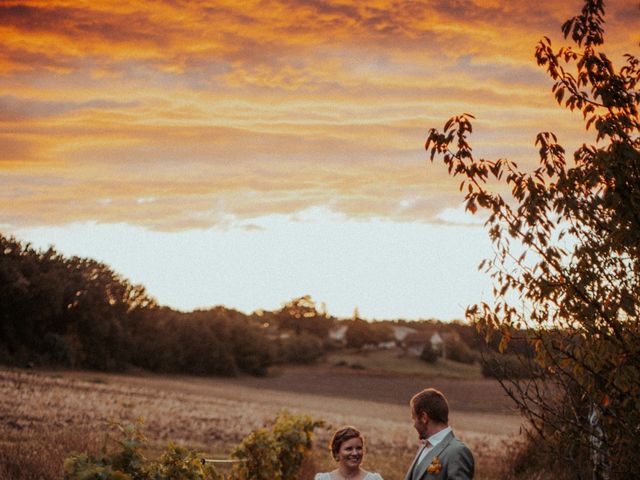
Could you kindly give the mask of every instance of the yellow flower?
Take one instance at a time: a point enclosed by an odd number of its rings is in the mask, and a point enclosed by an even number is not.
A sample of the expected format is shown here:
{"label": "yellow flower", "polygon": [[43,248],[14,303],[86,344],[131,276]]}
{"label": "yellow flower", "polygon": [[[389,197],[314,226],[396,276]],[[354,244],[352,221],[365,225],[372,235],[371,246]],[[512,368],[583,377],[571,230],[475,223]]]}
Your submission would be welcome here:
{"label": "yellow flower", "polygon": [[442,468],[442,465],[440,461],[439,457],[436,456],[432,461],[430,465],[427,468],[426,472],[430,474],[432,473],[435,474],[441,473],[440,472]]}

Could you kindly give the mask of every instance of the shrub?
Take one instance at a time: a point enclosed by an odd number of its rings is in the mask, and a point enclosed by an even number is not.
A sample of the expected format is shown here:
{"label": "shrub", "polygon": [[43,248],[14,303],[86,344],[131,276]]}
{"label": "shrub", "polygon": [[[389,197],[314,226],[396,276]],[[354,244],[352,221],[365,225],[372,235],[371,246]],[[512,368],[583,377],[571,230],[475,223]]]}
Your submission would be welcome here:
{"label": "shrub", "polygon": [[432,348],[431,344],[427,344],[423,349],[421,355],[420,354],[420,359],[428,363],[432,364],[436,362],[439,356],[439,353]]}
{"label": "shrub", "polygon": [[[311,447],[313,431],[324,424],[320,421],[316,421],[305,415],[292,415],[283,411],[276,418],[271,428],[261,428],[250,433],[234,451],[233,456],[239,460],[228,475],[224,475],[202,460],[200,455],[195,451],[182,446],[170,444],[157,461],[147,460],[142,453],[146,440],[140,429],[141,423],[125,425],[114,424],[120,435],[118,439],[110,438],[102,453],[96,456],[85,453],[72,454],[64,461],[64,480],[272,480],[290,480],[296,478]],[[117,448],[107,453],[107,446],[115,443]]]}
{"label": "shrub", "polygon": [[304,332],[302,333],[279,341],[277,357],[280,362],[291,363],[298,363],[309,364],[315,362],[323,353],[323,348],[322,341],[316,336]]}
{"label": "shrub", "polygon": [[315,428],[323,426],[323,422],[314,420],[307,415],[295,416],[285,411],[278,415],[271,429],[265,428],[259,429],[246,436],[232,456],[244,461],[234,467],[229,480],[290,480],[295,478],[303,463],[305,457],[312,447],[312,435]]}
{"label": "shrub", "polygon": [[166,451],[157,462],[149,461],[144,457],[141,451],[146,443],[146,439],[140,429],[142,422],[136,424],[120,425],[114,425],[120,433],[120,439],[115,440],[110,437],[111,443],[115,442],[119,448],[109,453],[105,450],[101,455],[95,456],[84,453],[73,454],[64,461],[64,480],[168,480],[173,479],[196,480],[204,479],[215,480],[223,479],[213,467],[204,465],[196,452],[185,448],[169,445]]}
{"label": "shrub", "polygon": [[204,466],[202,460],[196,452],[187,448],[170,444],[158,463],[151,464],[149,471],[151,479],[158,480],[171,480],[175,479],[186,480],[197,480],[203,478],[208,478],[212,480],[224,479],[212,466]]}
{"label": "shrub", "polygon": [[464,341],[458,338],[448,338],[445,342],[446,357],[451,360],[466,364],[473,364],[477,359],[477,355]]}

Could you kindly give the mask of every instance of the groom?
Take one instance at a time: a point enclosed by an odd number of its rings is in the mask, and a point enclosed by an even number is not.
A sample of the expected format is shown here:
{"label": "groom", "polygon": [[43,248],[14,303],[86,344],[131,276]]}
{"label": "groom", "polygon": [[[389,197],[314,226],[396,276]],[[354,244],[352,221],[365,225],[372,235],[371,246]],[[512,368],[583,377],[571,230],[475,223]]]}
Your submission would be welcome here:
{"label": "groom", "polygon": [[404,480],[425,480],[429,479],[454,480],[472,480],[474,473],[474,460],[470,449],[455,437],[452,430],[448,425],[448,417],[449,409],[447,401],[442,393],[432,388],[428,388],[414,395],[410,402],[414,427],[424,444],[420,449],[406,475]]}

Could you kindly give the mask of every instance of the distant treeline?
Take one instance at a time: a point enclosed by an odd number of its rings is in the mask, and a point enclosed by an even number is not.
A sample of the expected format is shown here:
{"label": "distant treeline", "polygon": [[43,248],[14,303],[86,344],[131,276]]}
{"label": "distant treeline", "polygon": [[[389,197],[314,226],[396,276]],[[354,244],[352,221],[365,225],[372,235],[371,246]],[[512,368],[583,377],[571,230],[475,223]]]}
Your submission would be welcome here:
{"label": "distant treeline", "polygon": [[259,374],[264,372],[273,358],[266,337],[253,327],[251,319],[241,313],[223,308],[186,313],[158,307],[142,286],[133,285],[106,265],[90,259],[76,257],[66,258],[53,249],[38,251],[18,241],[0,235],[0,363],[17,365],[55,365],[103,370],[119,370],[133,366],[161,372],[179,372],[199,374],[233,375],[239,372]]}
{"label": "distant treeline", "polygon": [[[184,313],[158,305],[142,286],[134,285],[106,265],[91,259],[75,257],[68,258],[53,250],[39,251],[20,241],[0,235],[0,363],[20,366],[41,365],[104,370],[121,370],[134,367],[157,372],[231,376],[240,373],[264,375],[269,366],[278,363],[312,363],[330,349],[345,347],[358,348],[393,340],[392,325],[406,325],[419,330],[456,331],[459,342],[449,351],[460,361],[476,361],[485,343],[473,327],[461,322],[444,323],[433,320],[414,322],[400,320],[368,322],[359,319],[339,320],[319,311],[309,296],[294,299],[275,312],[255,312],[250,315],[223,307]],[[336,324],[347,325],[346,345],[331,339],[329,332]],[[485,365],[485,374],[493,376],[492,370]]]}

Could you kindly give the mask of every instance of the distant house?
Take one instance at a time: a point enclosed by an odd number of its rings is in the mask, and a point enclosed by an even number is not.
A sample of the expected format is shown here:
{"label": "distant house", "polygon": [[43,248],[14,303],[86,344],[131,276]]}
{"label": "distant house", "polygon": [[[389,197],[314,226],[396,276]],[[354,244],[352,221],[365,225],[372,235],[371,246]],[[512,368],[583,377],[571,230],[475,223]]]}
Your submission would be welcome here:
{"label": "distant house", "polygon": [[402,344],[407,353],[414,356],[420,356],[425,348],[428,347],[442,355],[444,352],[444,340],[440,333],[436,331],[420,331],[422,332],[409,333],[404,339]]}

